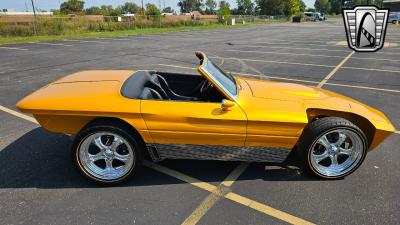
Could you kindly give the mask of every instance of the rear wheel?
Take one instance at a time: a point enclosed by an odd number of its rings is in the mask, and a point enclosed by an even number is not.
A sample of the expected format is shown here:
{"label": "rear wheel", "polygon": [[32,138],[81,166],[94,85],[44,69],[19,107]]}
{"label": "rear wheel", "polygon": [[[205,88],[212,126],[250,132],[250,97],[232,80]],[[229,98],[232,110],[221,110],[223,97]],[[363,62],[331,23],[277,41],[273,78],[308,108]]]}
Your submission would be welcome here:
{"label": "rear wheel", "polygon": [[127,130],[124,126],[119,126],[116,124],[93,124],[83,129],[77,136],[74,141],[73,147],[74,159],[77,166],[81,173],[91,180],[104,184],[113,184],[125,181],[132,175],[133,175],[141,163],[142,158],[141,153],[141,147],[139,143]]}
{"label": "rear wheel", "polygon": [[345,119],[334,117],[326,117],[317,120],[312,123],[305,129],[299,144],[300,157],[306,170],[319,177],[329,179],[335,179],[344,177],[355,171],[362,163],[365,158],[367,151],[367,141],[363,131],[355,125]]}

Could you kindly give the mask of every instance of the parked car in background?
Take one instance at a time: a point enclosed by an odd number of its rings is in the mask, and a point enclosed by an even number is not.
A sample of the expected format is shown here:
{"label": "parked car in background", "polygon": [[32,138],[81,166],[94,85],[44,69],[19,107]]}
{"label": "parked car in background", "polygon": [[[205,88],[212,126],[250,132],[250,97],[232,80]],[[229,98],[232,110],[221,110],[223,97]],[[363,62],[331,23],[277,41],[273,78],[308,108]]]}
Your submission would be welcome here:
{"label": "parked car in background", "polygon": [[304,13],[305,19],[305,21],[315,21],[319,20],[318,15],[314,12],[306,12]]}
{"label": "parked car in background", "polygon": [[391,13],[390,12],[388,21],[389,23],[398,24],[400,20],[400,12],[392,12],[394,13]]}
{"label": "parked car in background", "polygon": [[318,18],[321,22],[322,21],[326,20],[326,18],[325,14],[321,13],[317,13]]}

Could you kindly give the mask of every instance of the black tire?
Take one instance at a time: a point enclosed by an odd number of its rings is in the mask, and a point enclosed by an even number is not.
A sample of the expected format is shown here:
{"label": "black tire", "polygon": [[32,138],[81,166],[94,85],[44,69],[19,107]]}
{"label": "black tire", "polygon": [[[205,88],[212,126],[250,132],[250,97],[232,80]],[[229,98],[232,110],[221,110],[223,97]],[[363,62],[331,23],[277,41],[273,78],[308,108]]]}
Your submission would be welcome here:
{"label": "black tire", "polygon": [[[142,143],[141,145],[140,137],[137,137],[136,134],[131,133],[129,127],[121,123],[104,121],[100,121],[93,123],[89,124],[81,130],[75,138],[73,144],[72,148],[73,158],[77,169],[86,177],[90,180],[100,184],[107,185],[113,185],[125,182],[133,175],[137,173],[141,166],[143,161],[143,153],[144,147]],[[84,167],[80,159],[79,152],[80,147],[84,140],[94,134],[98,133],[103,132],[112,133],[118,135],[127,141],[131,148],[133,152],[133,162],[127,173],[122,176],[115,179],[102,179],[93,175],[88,171]]]}
{"label": "black tire", "polygon": [[[367,139],[363,131],[358,127],[349,121],[345,119],[337,117],[325,117],[316,120],[311,123],[305,128],[298,144],[298,153],[300,164],[306,172],[314,176],[319,178],[330,179],[339,179],[349,175],[355,171],[361,165],[364,160],[367,153],[368,145]],[[318,139],[324,135],[337,129],[342,129],[350,131],[355,133],[359,137],[362,142],[362,146],[361,155],[359,161],[355,164],[353,168],[345,173],[338,175],[333,176],[328,176],[321,173],[317,171],[317,169],[313,167],[311,160],[311,154],[313,150],[312,148]]]}

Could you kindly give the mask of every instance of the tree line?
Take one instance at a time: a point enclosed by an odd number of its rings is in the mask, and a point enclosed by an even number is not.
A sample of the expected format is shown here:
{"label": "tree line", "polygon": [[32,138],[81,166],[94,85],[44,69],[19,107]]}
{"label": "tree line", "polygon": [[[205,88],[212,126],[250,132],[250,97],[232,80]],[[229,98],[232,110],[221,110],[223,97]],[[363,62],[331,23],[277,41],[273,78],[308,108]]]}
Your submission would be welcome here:
{"label": "tree line", "polygon": [[174,13],[174,10],[170,7],[166,7],[162,10],[158,8],[155,4],[147,3],[143,8],[138,6],[135,2],[127,2],[114,8],[112,5],[93,6],[85,9],[84,4],[86,3],[81,0],[69,0],[62,3],[59,10],[52,10],[56,14],[79,14],[92,15],[115,16],[119,16],[123,14],[128,14],[151,15],[161,15],[161,13]]}
{"label": "tree line", "polygon": [[[237,15],[284,15],[286,16],[295,15],[305,11],[316,11],[329,14],[340,14],[342,7],[351,8],[356,5],[369,4],[381,6],[383,0],[315,0],[314,8],[307,8],[303,0],[236,0],[237,7],[232,9],[228,1],[222,0],[218,2],[215,0],[178,0],[177,6],[179,7],[181,13],[189,13],[194,11],[198,11],[203,14],[209,14],[228,15],[232,14]],[[128,2],[115,8],[110,5],[94,6],[84,9],[84,1],[80,0],[69,0],[64,2],[60,6],[60,10],[54,12],[56,13],[67,14],[77,14],[115,16],[130,13],[142,15],[161,15],[161,13],[176,13],[170,6],[163,9],[159,9],[155,4],[148,3],[143,8],[132,2]]]}
{"label": "tree line", "polygon": [[316,11],[324,13],[333,14],[340,14],[343,7],[344,8],[353,8],[354,6],[361,5],[374,5],[380,7],[382,7],[383,1],[381,0],[316,0],[314,6]]}

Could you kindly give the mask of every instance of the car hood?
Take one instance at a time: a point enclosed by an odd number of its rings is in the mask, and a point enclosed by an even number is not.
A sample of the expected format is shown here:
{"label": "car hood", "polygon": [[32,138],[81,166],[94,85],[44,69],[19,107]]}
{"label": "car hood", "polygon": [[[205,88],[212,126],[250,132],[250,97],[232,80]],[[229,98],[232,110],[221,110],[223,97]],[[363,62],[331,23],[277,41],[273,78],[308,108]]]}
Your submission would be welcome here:
{"label": "car hood", "polygon": [[262,80],[248,79],[244,79],[247,83],[251,89],[254,98],[269,99],[275,99],[284,101],[299,102],[309,106],[313,104],[317,104],[321,107],[322,106],[332,106],[340,108],[351,108],[351,102],[354,102],[354,100],[339,94],[319,88],[299,84],[268,81]]}
{"label": "car hood", "polygon": [[287,107],[300,107],[304,110],[315,108],[316,109],[322,109],[347,112],[354,113],[368,118],[366,119],[381,121],[388,121],[387,117],[382,112],[350,98],[324,89],[299,84],[259,80],[246,78],[242,79],[247,83],[251,90],[253,98],[260,100],[264,99],[266,100],[271,99],[283,101],[286,101]]}

